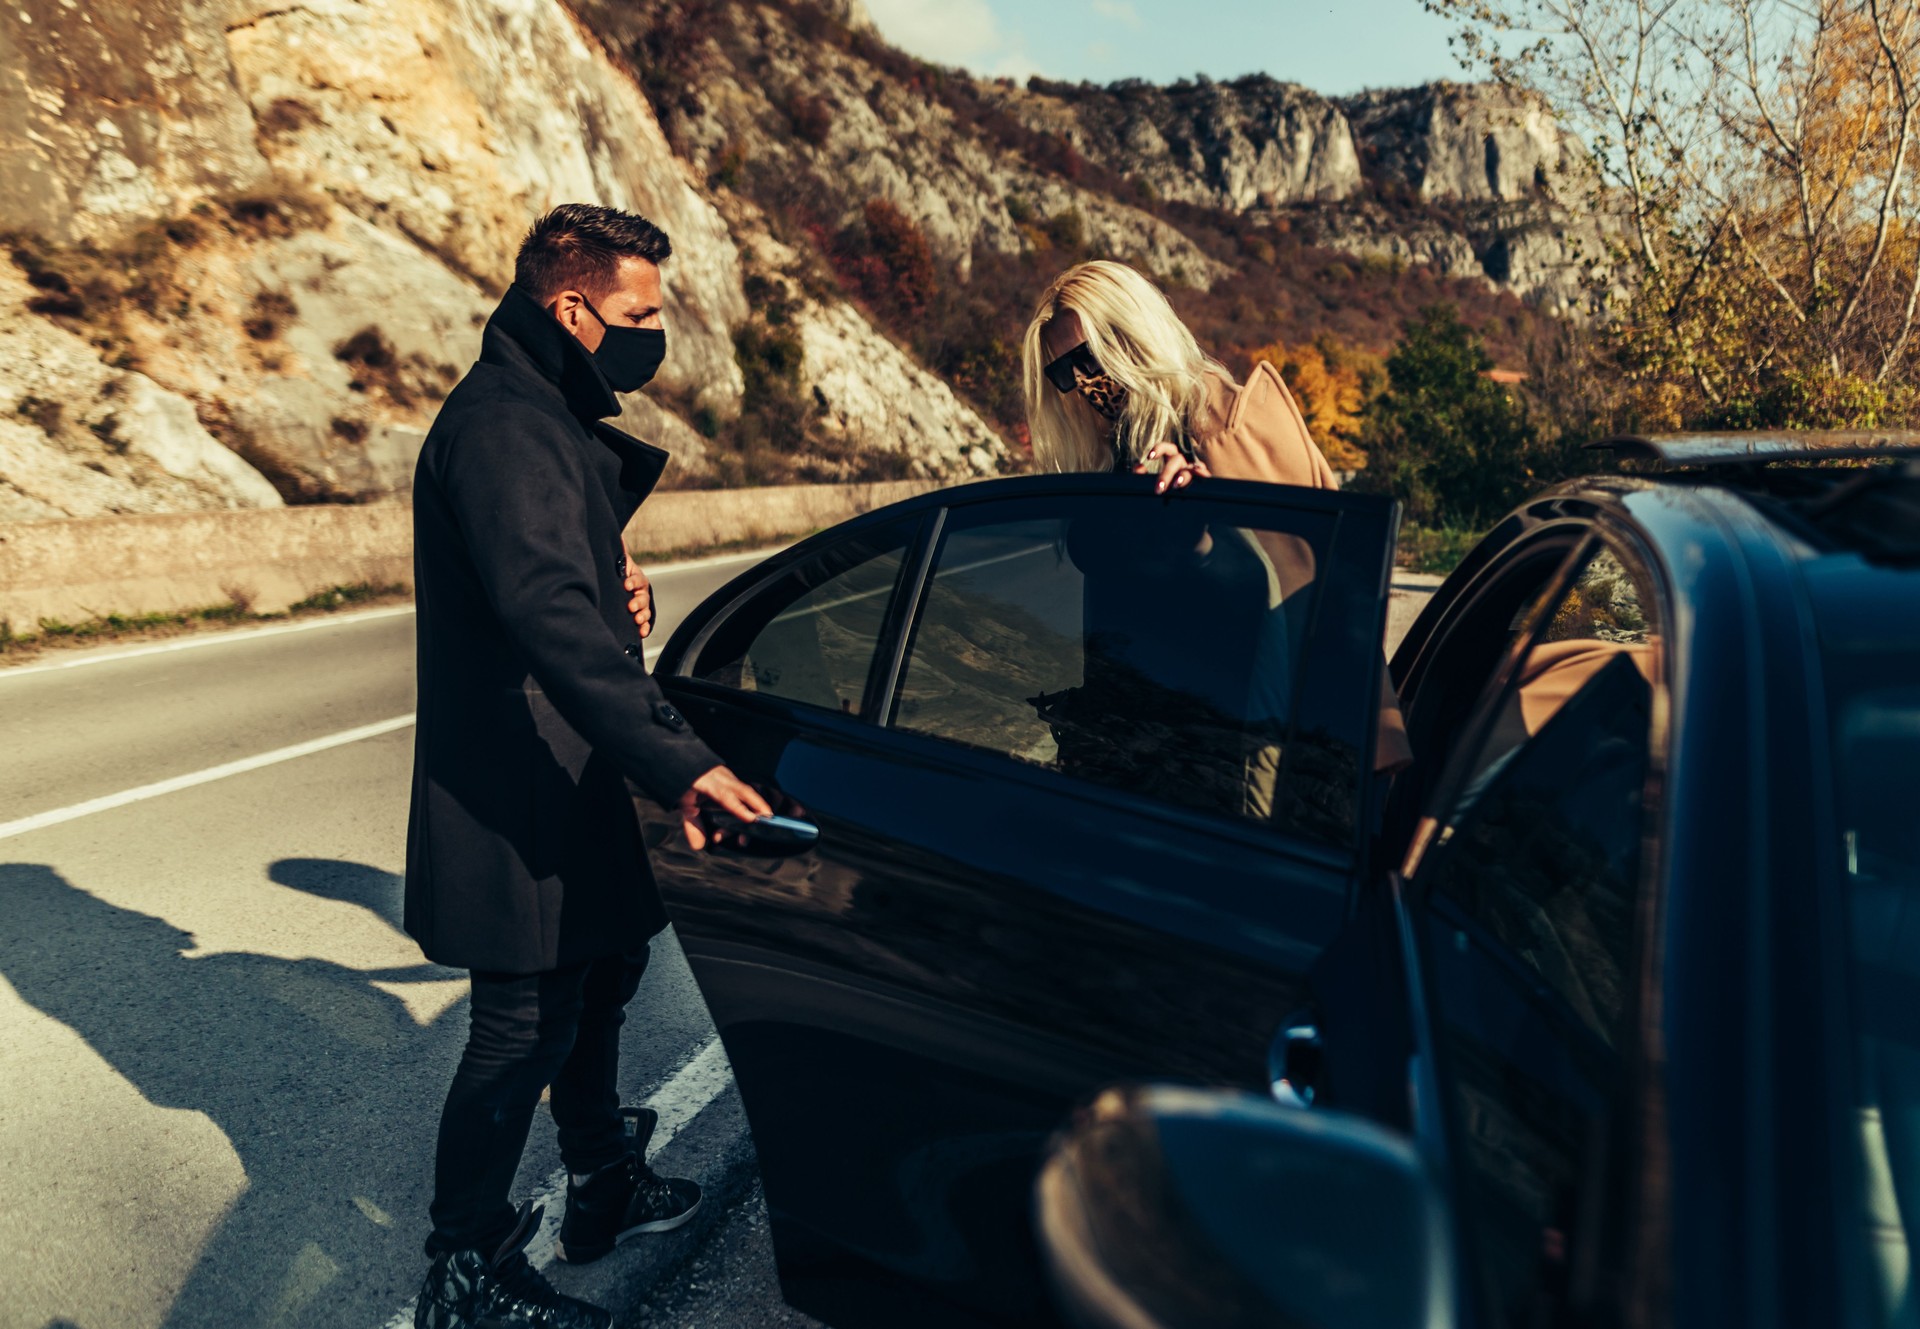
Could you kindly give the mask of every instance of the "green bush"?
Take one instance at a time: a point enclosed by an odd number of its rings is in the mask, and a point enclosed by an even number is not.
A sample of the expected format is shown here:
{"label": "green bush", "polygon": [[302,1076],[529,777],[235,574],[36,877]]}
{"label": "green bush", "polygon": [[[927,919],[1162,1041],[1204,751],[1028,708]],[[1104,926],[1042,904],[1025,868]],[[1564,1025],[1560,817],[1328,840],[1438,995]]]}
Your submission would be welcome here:
{"label": "green bush", "polygon": [[1407,521],[1428,528],[1478,529],[1488,527],[1544,480],[1555,479],[1567,468],[1565,448],[1547,442],[1515,391],[1486,377],[1494,362],[1451,304],[1434,304],[1421,312],[1386,363],[1389,386],[1368,408],[1360,442],[1368,462],[1355,487],[1365,491],[1389,493],[1403,502]]}
{"label": "green bush", "polygon": [[1447,528],[1430,528],[1414,524],[1406,524],[1401,528],[1396,557],[1397,564],[1415,572],[1445,575],[1452,572],[1483,535],[1482,531]]}

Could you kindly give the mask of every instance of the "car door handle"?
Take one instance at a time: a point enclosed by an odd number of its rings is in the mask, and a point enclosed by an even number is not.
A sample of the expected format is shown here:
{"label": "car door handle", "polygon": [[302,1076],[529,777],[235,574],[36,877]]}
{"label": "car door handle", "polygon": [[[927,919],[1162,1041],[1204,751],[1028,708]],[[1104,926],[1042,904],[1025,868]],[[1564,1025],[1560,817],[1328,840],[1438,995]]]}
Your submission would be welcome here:
{"label": "car door handle", "polygon": [[1324,1059],[1322,1038],[1317,1023],[1310,1019],[1297,1017],[1285,1025],[1275,1037],[1269,1049],[1269,1078],[1272,1098],[1288,1106],[1311,1107],[1319,1091]]}
{"label": "car door handle", "polygon": [[782,855],[800,852],[813,847],[819,841],[820,831],[814,823],[796,818],[774,815],[758,817],[738,829],[737,838],[725,841],[725,846],[750,855]]}

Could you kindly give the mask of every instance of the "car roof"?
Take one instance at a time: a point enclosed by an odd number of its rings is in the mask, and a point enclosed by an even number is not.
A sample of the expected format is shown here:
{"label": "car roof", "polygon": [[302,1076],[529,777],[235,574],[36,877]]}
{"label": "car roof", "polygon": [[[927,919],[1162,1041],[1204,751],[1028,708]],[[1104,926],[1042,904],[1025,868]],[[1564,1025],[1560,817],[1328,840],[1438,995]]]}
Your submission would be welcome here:
{"label": "car roof", "polygon": [[1920,460],[1860,466],[1785,465],[1717,466],[1702,470],[1589,476],[1554,487],[1522,506],[1535,517],[1586,506],[1636,530],[1659,559],[1670,564],[1705,557],[1741,558],[1765,541],[1769,555],[1798,564],[1818,617],[1839,630],[1861,615],[1874,619],[1873,635],[1894,649],[1920,649]]}

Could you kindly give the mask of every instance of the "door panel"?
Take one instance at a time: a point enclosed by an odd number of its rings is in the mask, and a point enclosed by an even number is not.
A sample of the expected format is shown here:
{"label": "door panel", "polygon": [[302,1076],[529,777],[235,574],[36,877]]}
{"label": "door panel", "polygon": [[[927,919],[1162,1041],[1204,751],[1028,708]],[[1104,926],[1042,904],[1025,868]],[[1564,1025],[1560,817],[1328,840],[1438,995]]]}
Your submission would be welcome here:
{"label": "door panel", "polygon": [[[658,831],[655,865],[677,929],[731,1056],[755,1134],[788,1298],[839,1326],[915,1323],[1050,1323],[1028,1226],[1028,1192],[1042,1143],[1076,1099],[1114,1080],[1148,1076],[1261,1087],[1271,1032],[1302,999],[1302,977],[1347,914],[1364,790],[1355,753],[1369,751],[1392,511],[1383,500],[1218,484],[1234,502],[1154,499],[1144,485],[1098,478],[1011,485],[1021,500],[953,508],[936,547],[913,554],[872,648],[874,686],[860,716],[686,677],[662,680],[696,727],[743,775],[776,784],[822,831],[814,850],[780,860],[694,855]],[[1281,557],[1253,535],[1297,541],[1312,563],[1276,573]],[[1185,599],[1137,600],[1137,577]],[[1140,607],[1148,611],[1124,642],[1113,635]],[[1186,798],[1167,770],[1192,773]]]}
{"label": "door panel", "polygon": [[1413,877],[1441,1098],[1459,1188],[1464,1244],[1477,1278],[1472,1288],[1488,1324],[1610,1323],[1620,1311],[1641,1106],[1633,1101],[1640,1025],[1636,1010],[1655,895],[1646,795],[1653,763],[1658,642],[1645,575],[1595,541],[1549,611],[1535,616],[1534,632],[1476,732],[1478,748],[1452,764],[1446,816]]}

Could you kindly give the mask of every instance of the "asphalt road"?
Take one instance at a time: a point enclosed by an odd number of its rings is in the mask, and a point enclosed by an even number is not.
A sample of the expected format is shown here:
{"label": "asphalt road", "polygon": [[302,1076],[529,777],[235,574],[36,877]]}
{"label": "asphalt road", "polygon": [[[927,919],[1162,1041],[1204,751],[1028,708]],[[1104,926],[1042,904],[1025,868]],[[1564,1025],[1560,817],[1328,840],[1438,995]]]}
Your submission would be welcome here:
{"label": "asphalt road", "polygon": [[[0,1092],[0,1329],[141,1329],[146,1326],[317,1326],[376,1329],[403,1325],[421,1274],[433,1130],[465,1034],[464,978],[426,963],[398,927],[413,709],[412,611],[401,608],[107,651],[58,653],[0,676]],[[626,1324],[809,1326],[779,1302],[739,1106],[699,994],[669,933],[629,1014],[622,1094],[662,1109],[666,1170],[734,1184],[706,1233],[640,1240],[588,1270],[554,1269],[555,1283],[635,1311]],[[657,570],[664,641],[681,615],[758,554]],[[551,1197],[559,1161],[545,1116],[536,1121],[517,1194]],[[1424,596],[1410,580],[1394,603],[1395,640]]]}
{"label": "asphalt road", "polygon": [[[398,927],[412,733],[408,726],[326,747],[328,739],[411,714],[413,617],[406,608],[102,653],[60,654],[0,674],[0,1320],[3,1329],[119,1329],[123,1326],[387,1326],[417,1290],[436,1114],[465,1036],[464,979],[426,963]],[[709,1019],[670,935],[630,1012],[622,1087],[630,1102],[654,1097],[682,1128],[727,1082]],[[679,616],[758,554],[658,572],[662,643]],[[539,1193],[560,1166],[545,1119],[535,1123],[520,1193]],[[116,805],[123,796],[305,744],[304,754]]]}

